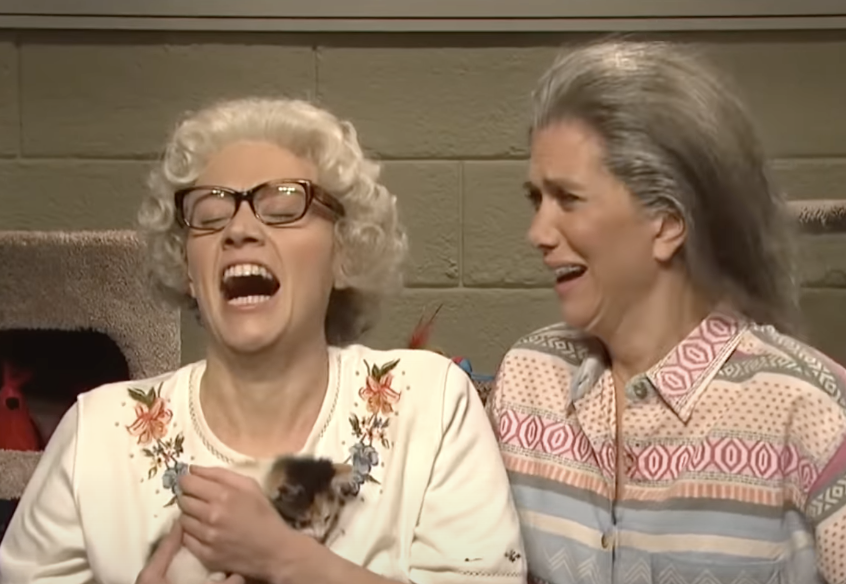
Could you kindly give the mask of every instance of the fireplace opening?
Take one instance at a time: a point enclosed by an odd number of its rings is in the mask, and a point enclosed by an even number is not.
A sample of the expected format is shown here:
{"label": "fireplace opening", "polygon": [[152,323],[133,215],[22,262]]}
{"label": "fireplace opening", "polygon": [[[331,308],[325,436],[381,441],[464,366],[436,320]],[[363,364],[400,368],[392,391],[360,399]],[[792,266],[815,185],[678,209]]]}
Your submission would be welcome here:
{"label": "fireplace opening", "polygon": [[0,450],[42,450],[64,414],[79,394],[106,383],[129,380],[130,374],[128,362],[120,348],[107,334],[91,329],[60,330],[56,329],[8,329],[0,331]]}

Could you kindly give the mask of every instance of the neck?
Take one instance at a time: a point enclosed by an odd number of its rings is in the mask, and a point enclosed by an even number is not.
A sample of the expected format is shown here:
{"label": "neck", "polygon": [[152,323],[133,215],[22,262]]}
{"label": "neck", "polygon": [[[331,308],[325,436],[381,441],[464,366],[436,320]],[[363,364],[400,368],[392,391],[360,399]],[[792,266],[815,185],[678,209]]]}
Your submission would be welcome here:
{"label": "neck", "polygon": [[609,355],[612,373],[620,389],[624,388],[631,378],[648,370],[668,354],[670,350],[690,334],[713,309],[714,305],[696,292],[686,278],[668,274],[636,308],[596,335],[603,343]]}
{"label": "neck", "polygon": [[217,437],[232,448],[249,456],[262,457],[297,451],[302,447],[318,416],[327,388],[329,373],[328,346],[322,335],[310,343],[298,343],[284,347],[275,347],[260,354],[246,355],[234,353],[214,344],[209,347],[206,370],[201,381],[200,397],[206,422]]}

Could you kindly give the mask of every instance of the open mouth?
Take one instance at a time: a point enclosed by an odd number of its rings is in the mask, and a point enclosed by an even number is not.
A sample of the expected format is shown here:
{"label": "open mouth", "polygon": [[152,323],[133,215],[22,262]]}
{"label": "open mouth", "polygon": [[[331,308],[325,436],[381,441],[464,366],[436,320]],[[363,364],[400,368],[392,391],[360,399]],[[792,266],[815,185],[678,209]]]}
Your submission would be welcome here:
{"label": "open mouth", "polygon": [[239,306],[257,304],[267,301],[279,290],[280,284],[277,278],[264,266],[257,264],[239,264],[228,267],[224,272],[221,281],[221,291],[226,303]]}
{"label": "open mouth", "polygon": [[578,264],[569,264],[556,268],[554,271],[556,283],[568,282],[574,280],[583,275],[586,271],[586,267]]}

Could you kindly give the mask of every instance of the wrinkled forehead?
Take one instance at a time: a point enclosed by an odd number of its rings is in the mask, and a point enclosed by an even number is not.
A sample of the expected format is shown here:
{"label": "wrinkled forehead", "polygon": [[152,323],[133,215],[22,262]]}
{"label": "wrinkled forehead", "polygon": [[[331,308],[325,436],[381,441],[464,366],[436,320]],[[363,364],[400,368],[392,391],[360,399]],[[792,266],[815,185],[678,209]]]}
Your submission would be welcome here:
{"label": "wrinkled forehead", "polygon": [[563,120],[533,132],[528,171],[528,180],[540,189],[544,182],[570,183],[574,185],[582,185],[601,175],[606,174],[604,145],[599,135],[586,124],[577,120]]}

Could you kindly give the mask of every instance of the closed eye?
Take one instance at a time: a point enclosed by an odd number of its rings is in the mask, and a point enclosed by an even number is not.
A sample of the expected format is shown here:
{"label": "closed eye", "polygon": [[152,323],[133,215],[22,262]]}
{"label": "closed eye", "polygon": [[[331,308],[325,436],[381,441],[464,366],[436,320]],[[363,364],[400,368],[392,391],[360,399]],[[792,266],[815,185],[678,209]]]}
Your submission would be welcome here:
{"label": "closed eye", "polygon": [[[569,208],[575,203],[582,200],[579,196],[573,194],[573,193],[554,184],[545,185],[546,189],[546,194],[553,199],[563,208]],[[530,202],[533,208],[537,211],[540,206],[544,196],[542,191],[530,183],[525,183],[525,188],[526,192],[525,196]]]}
{"label": "closed eye", "polygon": [[582,200],[582,198],[574,194],[571,189],[567,188],[568,185],[562,185],[560,181],[544,180],[543,189],[563,207],[569,206],[576,202]]}
{"label": "closed eye", "polygon": [[525,191],[525,195],[527,199],[535,210],[539,209],[542,198],[542,195],[539,189],[530,183],[525,183],[524,186]]}

